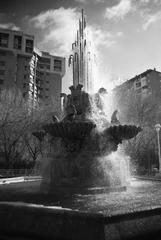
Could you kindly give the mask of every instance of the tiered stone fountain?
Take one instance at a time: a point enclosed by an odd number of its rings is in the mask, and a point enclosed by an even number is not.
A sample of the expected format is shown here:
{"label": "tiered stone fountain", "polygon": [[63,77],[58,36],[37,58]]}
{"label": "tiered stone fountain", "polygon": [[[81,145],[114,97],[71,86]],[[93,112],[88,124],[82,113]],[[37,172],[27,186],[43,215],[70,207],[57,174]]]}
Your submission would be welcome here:
{"label": "tiered stone fountain", "polygon": [[[120,125],[118,121],[113,120],[111,125],[105,118],[105,115],[102,108],[100,94],[103,92],[101,91],[94,95],[96,110],[99,112],[100,120],[103,119],[103,123],[102,128],[98,130],[96,123],[92,119],[92,109],[90,95],[82,90],[83,85],[79,85],[75,88],[74,86],[70,86],[71,94],[67,96],[67,101],[65,107],[65,117],[60,121],[55,117],[53,117],[53,122],[42,127],[42,131],[34,133],[38,138],[43,135],[48,139],[51,144],[50,148],[51,150],[46,159],[43,159],[46,163],[48,170],[44,170],[44,183],[46,183],[50,189],[62,188],[66,187],[80,189],[78,188],[103,187],[111,186],[111,173],[113,168],[112,163],[105,158],[107,156],[112,152],[117,150],[119,144],[124,140],[132,138],[138,134],[142,130],[138,127],[130,125]],[[112,186],[121,186],[121,180],[119,170],[112,174]],[[103,158],[103,165],[98,159]],[[120,165],[118,162],[118,169]]]}
{"label": "tiered stone fountain", "polygon": [[[70,55],[68,64],[72,67],[73,77],[73,86],[70,87],[71,93],[66,97],[64,93],[64,107],[65,117],[60,121],[53,115],[53,122],[42,127],[42,131],[34,133],[40,140],[44,134],[50,146],[46,151],[43,161],[44,164],[43,169],[44,169],[43,173],[44,181],[50,189],[59,189],[64,187],[75,188],[84,188],[97,186],[98,187],[122,185],[122,176],[119,162],[116,167],[107,157],[112,152],[117,150],[118,146],[122,141],[136,136],[141,129],[134,126],[120,125],[115,112],[112,116],[111,125],[107,120],[103,107],[101,99],[101,95],[107,93],[104,88],[100,88],[98,92],[92,97],[87,93],[92,91],[94,79],[94,54],[91,46],[92,46],[86,30],[86,20],[82,9],[82,15],[79,21],[79,26],[76,35],[76,40],[72,45],[72,54]],[[82,90],[83,86],[86,91]]]}

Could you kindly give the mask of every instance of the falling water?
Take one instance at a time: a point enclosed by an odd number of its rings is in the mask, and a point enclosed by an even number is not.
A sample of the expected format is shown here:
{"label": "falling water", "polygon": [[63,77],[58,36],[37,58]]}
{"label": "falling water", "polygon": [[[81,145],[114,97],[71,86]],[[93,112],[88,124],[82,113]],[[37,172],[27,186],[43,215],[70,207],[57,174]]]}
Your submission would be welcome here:
{"label": "falling water", "polygon": [[[98,168],[99,168],[101,172],[102,170],[106,179],[107,178],[110,182],[110,186],[114,186],[118,184],[120,184],[124,186],[130,183],[130,157],[125,154],[124,149],[122,145],[119,145],[117,151],[97,158]],[[99,96],[102,103],[102,109],[100,112],[99,110],[93,96],[90,101],[90,102],[92,110],[91,118],[95,123],[97,127],[98,128],[96,128],[98,132],[102,132],[105,128],[105,127],[109,127],[111,126],[110,121],[111,121],[110,117],[112,114],[113,110],[112,105],[111,96],[111,93],[101,94]],[[101,141],[100,144],[104,144]]]}

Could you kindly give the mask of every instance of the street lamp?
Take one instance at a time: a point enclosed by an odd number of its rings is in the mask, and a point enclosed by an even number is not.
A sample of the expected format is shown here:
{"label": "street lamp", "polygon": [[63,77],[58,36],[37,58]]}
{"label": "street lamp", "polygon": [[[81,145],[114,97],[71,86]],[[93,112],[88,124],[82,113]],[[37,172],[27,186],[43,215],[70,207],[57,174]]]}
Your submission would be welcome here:
{"label": "street lamp", "polygon": [[159,123],[155,125],[155,128],[157,133],[158,145],[158,150],[159,164],[159,172],[161,172],[161,158],[160,145],[160,138],[159,134],[161,127],[161,126]]}

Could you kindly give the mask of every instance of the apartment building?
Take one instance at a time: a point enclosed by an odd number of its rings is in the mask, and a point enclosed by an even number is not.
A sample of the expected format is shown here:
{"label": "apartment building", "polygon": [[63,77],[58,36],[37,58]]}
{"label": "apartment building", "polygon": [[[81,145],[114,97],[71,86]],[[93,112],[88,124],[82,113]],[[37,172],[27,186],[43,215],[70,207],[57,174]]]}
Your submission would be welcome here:
{"label": "apartment building", "polygon": [[47,105],[52,102],[57,105],[56,106],[58,110],[57,110],[58,112],[61,108],[61,101],[60,94],[62,90],[62,77],[64,76],[65,72],[65,58],[60,57],[58,56],[54,56],[47,52],[39,51],[35,48],[33,58],[35,59],[36,63],[36,81],[37,95],[38,101],[43,102]]}
{"label": "apartment building", "polygon": [[126,96],[128,92],[133,92],[138,99],[138,97],[141,98],[143,100],[148,97],[150,96],[154,96],[156,98],[161,98],[161,72],[157,71],[155,70],[157,69],[149,69],[144,72],[132,78],[120,85],[114,88],[113,91],[115,98],[118,98],[123,95]]}
{"label": "apartment building", "polygon": [[126,105],[131,104],[135,102],[145,103],[147,99],[156,103],[161,100],[161,72],[160,72],[155,69],[149,69],[144,72],[139,74],[120,85],[113,89],[113,104],[114,108],[118,109],[118,110],[126,115],[126,110],[125,112]]}
{"label": "apartment building", "polygon": [[0,29],[0,89],[6,88],[17,87],[23,90],[23,86],[26,81],[29,81],[29,64],[33,53],[34,37],[35,36],[28,35],[18,31],[13,31],[5,29]]}
{"label": "apartment building", "polygon": [[4,88],[8,89],[16,87],[16,88],[20,89],[24,97],[34,104],[34,103],[42,101],[46,104],[49,104],[52,98],[56,102],[58,110],[60,109],[61,103],[60,94],[62,90],[62,78],[65,73],[65,58],[60,57],[52,55],[47,52],[43,52],[39,50],[34,47],[34,36],[26,34],[20,31],[15,31],[7,29],[0,29],[0,90],[4,89]]}

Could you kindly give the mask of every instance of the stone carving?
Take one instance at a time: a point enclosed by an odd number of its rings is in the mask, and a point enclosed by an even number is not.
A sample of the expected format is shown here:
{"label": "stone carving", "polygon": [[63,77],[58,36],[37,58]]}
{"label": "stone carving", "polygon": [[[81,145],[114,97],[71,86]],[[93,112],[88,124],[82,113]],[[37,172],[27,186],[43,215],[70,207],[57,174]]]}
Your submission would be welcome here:
{"label": "stone carving", "polygon": [[120,124],[120,122],[117,118],[117,116],[118,110],[115,110],[112,115],[111,118],[111,124],[116,124],[116,125]]}

